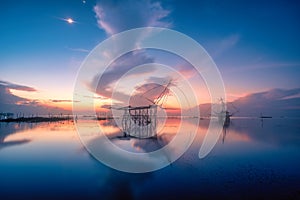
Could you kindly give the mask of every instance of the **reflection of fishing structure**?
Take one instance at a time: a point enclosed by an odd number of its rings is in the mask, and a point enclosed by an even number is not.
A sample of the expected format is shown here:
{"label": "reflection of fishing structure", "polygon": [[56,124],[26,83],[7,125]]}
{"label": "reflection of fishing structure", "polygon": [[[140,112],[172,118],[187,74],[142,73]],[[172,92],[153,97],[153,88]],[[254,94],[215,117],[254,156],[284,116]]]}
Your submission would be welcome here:
{"label": "reflection of fishing structure", "polygon": [[[151,105],[143,106],[128,106],[117,109],[125,111],[122,117],[122,126],[124,137],[129,136],[140,138],[145,138],[156,137],[157,133],[157,108],[162,107],[163,103],[167,100],[167,97],[169,93],[169,86],[172,84],[170,80],[166,86],[158,85],[149,90],[141,96],[151,103]],[[153,100],[145,96],[145,95],[151,91],[162,87],[162,92]]]}
{"label": "reflection of fishing structure", "polygon": [[225,141],[226,136],[228,131],[229,126],[223,126],[222,137],[222,143],[226,142]]}
{"label": "reflection of fishing structure", "polygon": [[124,113],[122,119],[122,127],[124,135],[125,136],[129,135],[132,136],[142,138],[154,137],[156,136],[156,132],[157,118],[156,120],[157,112],[157,105],[151,105],[147,106],[133,107],[129,106],[121,109],[124,109]]}
{"label": "reflection of fishing structure", "polygon": [[230,125],[231,121],[231,116],[232,116],[239,111],[238,110],[231,102],[231,108],[232,106],[235,111],[236,112],[231,112],[228,110],[224,101],[223,98],[220,98],[219,101],[221,105],[221,110],[218,112],[217,113],[218,120],[223,124],[222,141],[223,144],[225,142],[225,138],[228,132],[228,129]]}

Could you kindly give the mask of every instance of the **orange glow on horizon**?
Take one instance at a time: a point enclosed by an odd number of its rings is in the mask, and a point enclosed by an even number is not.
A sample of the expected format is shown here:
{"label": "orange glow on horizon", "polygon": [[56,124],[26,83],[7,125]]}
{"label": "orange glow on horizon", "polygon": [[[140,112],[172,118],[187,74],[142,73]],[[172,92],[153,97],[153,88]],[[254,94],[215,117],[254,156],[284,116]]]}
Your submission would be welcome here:
{"label": "orange glow on horizon", "polygon": [[[72,112],[73,103],[72,101],[73,97],[73,93],[67,93],[59,89],[54,93],[38,90],[33,92],[31,91],[25,91],[10,89],[10,92],[14,95],[29,100],[25,102],[19,102],[20,105],[27,102],[35,102],[39,105],[51,109],[51,108],[62,109],[69,112]],[[176,97],[177,96],[171,95],[163,105],[164,108],[172,108],[169,110],[167,110],[167,113],[174,114],[180,114],[180,108],[184,109],[188,107],[193,107],[193,105],[188,105],[190,106],[185,105],[181,106]],[[103,105],[112,105],[113,100],[108,98],[102,99],[98,96],[100,95],[95,95],[94,104],[95,112],[100,113],[105,113],[111,111],[106,108],[102,108]],[[207,88],[203,87],[195,87],[198,91],[194,91],[195,95],[198,100],[200,104],[211,103],[210,97]],[[247,96],[250,92],[244,92],[240,94],[234,93],[227,93],[227,102],[230,102],[242,97]],[[90,106],[83,103],[80,112],[84,113],[84,112],[89,110]],[[182,102],[185,102],[190,97],[186,97],[186,99]]]}
{"label": "orange glow on horizon", "polygon": [[[46,142],[55,141],[59,141],[63,142],[73,140],[77,140],[79,141],[78,135],[76,132],[74,124],[72,122],[68,121],[68,122],[46,123],[40,123],[34,128],[26,129],[22,131],[7,136],[4,141],[5,142],[20,141],[24,140],[33,141],[31,140],[38,141],[48,141]],[[53,134],[53,131],[60,132],[62,133],[60,134]],[[63,126],[60,125],[63,124]]]}

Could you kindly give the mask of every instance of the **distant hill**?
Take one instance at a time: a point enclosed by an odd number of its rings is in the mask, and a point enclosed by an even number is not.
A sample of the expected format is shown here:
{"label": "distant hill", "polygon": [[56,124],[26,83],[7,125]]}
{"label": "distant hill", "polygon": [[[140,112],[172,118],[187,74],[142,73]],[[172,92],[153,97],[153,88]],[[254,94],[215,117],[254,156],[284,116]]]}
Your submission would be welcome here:
{"label": "distant hill", "polygon": [[[237,108],[238,112],[234,114],[234,116],[247,117],[259,117],[261,114],[265,116],[280,117],[300,117],[300,87],[295,89],[274,89],[267,91],[255,93],[250,94],[240,98],[232,102],[227,103],[227,107],[230,112],[235,112]],[[200,110],[201,116],[209,116],[210,112],[210,104],[200,104]]]}
{"label": "distant hill", "polygon": [[[261,114],[276,117],[300,117],[300,87],[295,89],[273,89],[268,91],[250,94],[244,97],[242,97],[234,101],[233,103],[240,111],[235,115],[240,116],[260,116]],[[230,109],[230,104],[228,106]]]}

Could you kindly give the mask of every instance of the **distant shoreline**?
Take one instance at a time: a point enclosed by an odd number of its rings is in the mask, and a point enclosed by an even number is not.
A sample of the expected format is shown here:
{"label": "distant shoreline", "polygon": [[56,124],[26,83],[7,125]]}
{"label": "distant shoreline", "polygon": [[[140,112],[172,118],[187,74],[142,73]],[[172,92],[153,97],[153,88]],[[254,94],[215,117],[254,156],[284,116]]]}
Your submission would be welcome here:
{"label": "distant shoreline", "polygon": [[47,122],[54,122],[70,120],[73,119],[70,117],[22,117],[18,118],[15,118],[1,119],[0,122],[5,122],[9,123],[10,122],[25,122],[30,123]]}

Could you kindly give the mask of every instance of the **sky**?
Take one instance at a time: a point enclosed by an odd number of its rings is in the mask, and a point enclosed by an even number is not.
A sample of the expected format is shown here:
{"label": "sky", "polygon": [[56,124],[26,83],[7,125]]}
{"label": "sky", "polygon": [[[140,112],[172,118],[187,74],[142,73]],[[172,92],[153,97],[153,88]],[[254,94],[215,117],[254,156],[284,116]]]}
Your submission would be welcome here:
{"label": "sky", "polygon": [[[1,113],[6,105],[18,105],[19,109],[31,106],[41,109],[35,112],[42,112],[42,107],[47,107],[48,111],[55,108],[62,108],[70,110],[72,106],[73,90],[77,74],[81,64],[92,49],[102,41],[117,33],[134,28],[151,26],[169,28],[183,33],[192,38],[204,47],[216,64],[222,76],[224,82],[228,100],[232,101],[251,94],[272,90],[279,87],[283,91],[290,91],[300,87],[300,14],[299,10],[300,4],[295,1],[200,1],[175,1],[171,0],[159,1],[141,0],[109,1],[105,0],[99,1],[82,0],[66,1],[6,1],[1,3],[0,14],[1,31],[0,42],[0,83]],[[129,55],[127,59],[116,61],[107,76],[97,88],[97,93],[102,99],[107,99],[110,84],[135,65],[155,61],[175,66],[174,68],[186,74],[191,70],[187,63],[169,54],[147,51],[142,51],[134,55]],[[193,86],[198,83],[192,77],[188,77]],[[68,23],[70,17],[74,22]],[[155,78],[151,75],[148,80]],[[293,96],[300,96],[299,92]]]}

